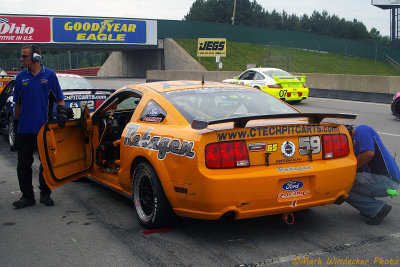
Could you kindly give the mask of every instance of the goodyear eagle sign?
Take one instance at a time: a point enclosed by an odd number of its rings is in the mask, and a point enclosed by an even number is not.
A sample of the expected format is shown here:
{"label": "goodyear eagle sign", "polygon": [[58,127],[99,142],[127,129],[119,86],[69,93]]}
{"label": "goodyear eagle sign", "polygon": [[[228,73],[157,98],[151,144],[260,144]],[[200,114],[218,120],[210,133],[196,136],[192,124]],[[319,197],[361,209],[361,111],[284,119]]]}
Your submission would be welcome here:
{"label": "goodyear eagle sign", "polygon": [[226,38],[198,38],[198,43],[197,56],[200,57],[225,57],[226,55]]}
{"label": "goodyear eagle sign", "polygon": [[146,24],[151,21],[130,20],[120,19],[101,19],[58,17],[53,19],[53,42],[80,43],[89,43],[114,44],[118,43],[123,44],[150,44],[147,42],[146,29]]}

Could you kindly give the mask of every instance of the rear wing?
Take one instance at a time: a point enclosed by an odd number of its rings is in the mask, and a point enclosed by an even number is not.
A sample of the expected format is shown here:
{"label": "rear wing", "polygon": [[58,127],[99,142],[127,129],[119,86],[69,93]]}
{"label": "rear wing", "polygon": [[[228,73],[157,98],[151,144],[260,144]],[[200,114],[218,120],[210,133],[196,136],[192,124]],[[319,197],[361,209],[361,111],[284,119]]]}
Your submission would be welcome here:
{"label": "rear wing", "polygon": [[309,123],[314,123],[318,124],[322,122],[325,118],[343,119],[352,120],[356,119],[357,115],[356,114],[334,113],[289,113],[287,114],[281,114],[263,115],[253,116],[239,117],[224,119],[207,121],[197,120],[193,120],[191,127],[194,129],[199,130],[204,129],[208,127],[208,125],[215,124],[230,122],[234,122],[234,128],[244,128],[250,120],[269,119],[295,118],[307,118]]}
{"label": "rear wing", "polygon": [[278,83],[284,82],[285,83],[299,83],[297,82],[305,83],[305,78],[308,76],[274,76],[273,79]]}

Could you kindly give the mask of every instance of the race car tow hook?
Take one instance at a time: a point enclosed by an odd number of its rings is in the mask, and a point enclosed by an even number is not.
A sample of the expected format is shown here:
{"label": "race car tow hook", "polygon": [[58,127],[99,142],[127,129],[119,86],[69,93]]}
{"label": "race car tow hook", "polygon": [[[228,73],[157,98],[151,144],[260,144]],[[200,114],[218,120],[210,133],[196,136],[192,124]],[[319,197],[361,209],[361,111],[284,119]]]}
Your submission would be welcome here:
{"label": "race car tow hook", "polygon": [[294,213],[292,212],[287,212],[282,214],[282,218],[287,225],[292,225],[294,222]]}

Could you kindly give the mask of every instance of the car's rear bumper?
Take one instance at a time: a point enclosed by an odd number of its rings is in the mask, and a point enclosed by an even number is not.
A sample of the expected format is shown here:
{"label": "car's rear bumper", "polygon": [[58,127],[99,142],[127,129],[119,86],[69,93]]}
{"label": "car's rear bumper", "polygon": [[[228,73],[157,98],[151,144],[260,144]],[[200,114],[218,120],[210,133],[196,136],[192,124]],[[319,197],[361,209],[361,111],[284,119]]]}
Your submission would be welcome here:
{"label": "car's rear bumper", "polygon": [[264,86],[260,88],[262,89],[261,90],[274,96],[285,101],[299,101],[305,99],[307,99],[309,94],[309,89],[307,88],[292,88],[272,89],[265,86]]}
{"label": "car's rear bumper", "polygon": [[[284,166],[293,168],[309,166],[313,169],[307,169],[300,171],[291,171],[280,173],[275,166],[262,166],[228,170],[211,170],[204,167],[198,170],[194,170],[192,184],[188,185],[169,183],[164,183],[164,188],[176,214],[179,216],[213,220],[220,219],[224,214],[234,213],[236,219],[241,219],[282,213],[309,208],[317,206],[333,204],[337,200],[346,198],[351,188],[355,176],[356,166],[355,158],[342,158],[322,161],[294,163]],[[303,181],[304,187],[298,190],[285,192],[281,189],[283,183],[294,181]],[[187,189],[187,193],[178,193],[173,187],[183,187]],[[287,193],[286,197],[281,193]]]}

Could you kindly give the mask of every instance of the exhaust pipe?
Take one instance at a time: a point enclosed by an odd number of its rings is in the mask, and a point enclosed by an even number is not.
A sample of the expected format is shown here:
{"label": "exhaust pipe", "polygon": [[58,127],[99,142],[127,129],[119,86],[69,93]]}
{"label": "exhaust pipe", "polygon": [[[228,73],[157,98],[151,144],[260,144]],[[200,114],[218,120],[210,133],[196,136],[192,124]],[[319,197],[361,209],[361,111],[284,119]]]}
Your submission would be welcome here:
{"label": "exhaust pipe", "polygon": [[235,220],[236,216],[236,213],[233,211],[229,211],[227,212],[221,216],[220,221],[231,221]]}

